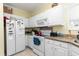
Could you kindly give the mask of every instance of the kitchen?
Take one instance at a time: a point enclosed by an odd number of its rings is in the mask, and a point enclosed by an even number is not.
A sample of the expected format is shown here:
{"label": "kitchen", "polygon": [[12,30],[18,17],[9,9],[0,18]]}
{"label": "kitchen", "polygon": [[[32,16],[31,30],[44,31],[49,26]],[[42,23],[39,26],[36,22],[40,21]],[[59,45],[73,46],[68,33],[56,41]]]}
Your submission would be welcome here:
{"label": "kitchen", "polygon": [[4,55],[7,56],[79,56],[79,51],[78,53],[79,49],[79,12],[78,14],[79,8],[79,4],[75,3],[4,3],[3,5],[3,9],[4,15],[3,13],[4,23]]}

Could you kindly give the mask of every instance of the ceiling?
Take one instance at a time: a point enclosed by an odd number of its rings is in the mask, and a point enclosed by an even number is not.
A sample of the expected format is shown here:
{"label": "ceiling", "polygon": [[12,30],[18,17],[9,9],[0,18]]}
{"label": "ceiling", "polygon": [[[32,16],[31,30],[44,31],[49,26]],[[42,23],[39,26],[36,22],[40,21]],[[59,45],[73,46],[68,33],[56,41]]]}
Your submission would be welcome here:
{"label": "ceiling", "polygon": [[[36,10],[37,9],[38,11],[41,6],[48,7],[48,5],[51,5],[53,3],[4,3],[4,5],[6,5],[14,7],[21,9],[25,11],[32,12]],[[67,5],[67,7],[71,8],[72,7],[76,5],[79,5],[79,4],[71,3],[63,3]]]}
{"label": "ceiling", "polygon": [[15,7],[29,12],[32,12],[42,6],[47,4],[49,3],[5,3],[5,5],[7,5]]}

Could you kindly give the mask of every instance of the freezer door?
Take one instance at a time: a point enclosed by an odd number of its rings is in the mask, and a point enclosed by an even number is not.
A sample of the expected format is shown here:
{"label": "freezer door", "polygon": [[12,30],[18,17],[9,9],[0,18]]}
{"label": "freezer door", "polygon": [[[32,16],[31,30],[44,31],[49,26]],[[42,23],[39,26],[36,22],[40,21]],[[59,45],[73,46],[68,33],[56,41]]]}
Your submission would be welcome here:
{"label": "freezer door", "polygon": [[6,20],[6,49],[7,55],[10,55],[15,54],[15,30],[13,29],[15,29],[14,25],[15,27],[14,22],[16,21],[9,19],[11,20]]}

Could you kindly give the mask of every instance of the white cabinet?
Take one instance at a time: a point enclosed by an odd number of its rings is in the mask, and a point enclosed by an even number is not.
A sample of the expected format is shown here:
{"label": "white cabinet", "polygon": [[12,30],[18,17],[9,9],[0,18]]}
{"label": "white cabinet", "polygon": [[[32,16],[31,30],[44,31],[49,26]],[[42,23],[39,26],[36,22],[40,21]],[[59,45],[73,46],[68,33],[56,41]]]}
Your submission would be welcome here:
{"label": "white cabinet", "polygon": [[34,20],[28,20],[28,25],[29,27],[33,27],[33,22],[32,21]]}
{"label": "white cabinet", "polygon": [[72,52],[71,56],[79,56],[79,54],[78,54],[74,52]]}
{"label": "white cabinet", "polygon": [[69,7],[70,15],[69,13],[70,19],[79,19],[79,12],[78,14],[79,8],[79,4],[74,4],[70,9]]}
{"label": "white cabinet", "polygon": [[[31,25],[35,24],[33,25],[37,27],[49,26],[60,25],[64,25],[63,11],[63,6],[59,5],[60,6],[57,6],[48,10],[44,12],[34,16],[30,19],[34,20],[32,22],[34,23],[32,24]],[[34,21],[35,21],[36,22],[34,22]]]}
{"label": "white cabinet", "polygon": [[45,39],[45,55],[48,56],[79,56],[79,47],[76,46],[72,44],[63,42],[56,41],[48,39]]}
{"label": "white cabinet", "polygon": [[[52,40],[48,39],[45,39],[45,55],[50,56],[67,56],[68,54],[68,49],[65,43],[63,43],[65,45],[63,45],[62,46],[62,42]],[[55,43],[59,42],[58,43],[58,44]],[[66,47],[63,47],[64,46]]]}
{"label": "white cabinet", "polygon": [[37,27],[36,19],[35,15],[34,17],[30,18],[30,20],[29,24],[31,24],[31,27]]}
{"label": "white cabinet", "polygon": [[52,41],[48,39],[45,39],[45,56],[54,56],[55,49],[53,43],[52,45]]}
{"label": "white cabinet", "polygon": [[33,37],[32,35],[27,35],[28,46],[31,48],[33,47],[32,44],[33,46],[33,41],[32,43],[33,39],[32,41]]}
{"label": "white cabinet", "polygon": [[25,45],[28,46],[28,38],[26,34],[25,37]]}
{"label": "white cabinet", "polygon": [[58,25],[64,25],[64,18],[63,14],[64,14],[63,10],[63,6],[59,5],[61,6],[57,6],[49,10],[48,15],[47,13],[48,21],[49,26]]}
{"label": "white cabinet", "polygon": [[41,18],[37,20],[36,21],[38,27],[48,26],[47,22],[47,18]]}
{"label": "white cabinet", "polygon": [[[32,22],[34,23],[32,25],[34,25],[34,27],[43,27],[43,26],[47,26],[48,24],[47,24],[47,17],[45,16],[46,14],[45,13],[40,13],[40,14],[34,16],[31,19]],[[33,21],[32,20],[33,20]]]}
{"label": "white cabinet", "polygon": [[37,17],[34,16],[33,18],[32,16],[28,22],[29,22],[28,25],[29,23],[29,27],[37,27],[37,25],[36,21]]}
{"label": "white cabinet", "polygon": [[26,28],[29,27],[28,23],[28,19],[24,19],[25,26]]}
{"label": "white cabinet", "polygon": [[69,55],[72,56],[79,56],[79,47],[76,46],[72,44],[69,44]]}
{"label": "white cabinet", "polygon": [[67,56],[68,54],[68,49],[58,46],[55,46],[55,51],[54,55],[57,56]]}
{"label": "white cabinet", "polygon": [[79,4],[75,4],[70,8],[69,9],[69,30],[79,30],[79,12],[78,14],[79,10]]}
{"label": "white cabinet", "polygon": [[48,22],[47,21],[48,19],[45,12],[40,14],[39,14],[37,19],[36,20],[37,26],[41,27],[46,26],[48,26]]}

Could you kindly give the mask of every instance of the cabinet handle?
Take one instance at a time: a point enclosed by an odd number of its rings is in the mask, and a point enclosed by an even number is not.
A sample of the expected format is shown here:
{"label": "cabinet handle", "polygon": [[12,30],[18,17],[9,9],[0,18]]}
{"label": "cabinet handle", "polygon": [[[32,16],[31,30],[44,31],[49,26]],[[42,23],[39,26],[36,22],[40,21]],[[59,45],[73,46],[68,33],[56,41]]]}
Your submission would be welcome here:
{"label": "cabinet handle", "polygon": [[56,48],[55,49],[56,51]]}
{"label": "cabinet handle", "polygon": [[52,44],[50,43],[52,42],[48,41],[49,44]]}
{"label": "cabinet handle", "polygon": [[59,46],[62,46],[62,44],[59,44]]}

